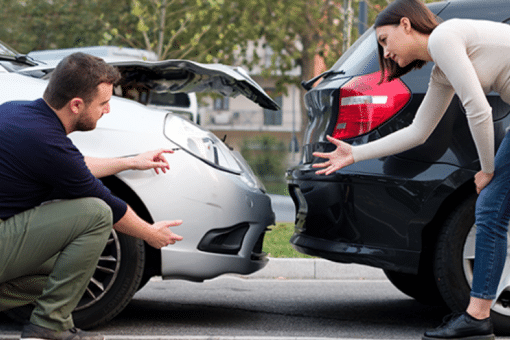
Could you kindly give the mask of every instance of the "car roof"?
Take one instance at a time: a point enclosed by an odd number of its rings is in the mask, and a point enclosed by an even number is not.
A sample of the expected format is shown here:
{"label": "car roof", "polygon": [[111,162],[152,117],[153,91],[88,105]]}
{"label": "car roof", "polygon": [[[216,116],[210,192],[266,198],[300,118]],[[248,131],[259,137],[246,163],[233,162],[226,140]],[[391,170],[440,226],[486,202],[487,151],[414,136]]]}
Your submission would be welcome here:
{"label": "car roof", "polygon": [[40,61],[55,61],[57,62],[69,55],[76,52],[81,52],[96,56],[108,61],[131,61],[135,60],[154,61],[158,60],[157,55],[153,52],[146,50],[132,48],[113,46],[90,46],[86,47],[72,48],[48,50],[38,50],[30,52],[26,55]]}
{"label": "car roof", "polygon": [[444,20],[452,18],[468,18],[482,20],[490,20],[502,22],[510,18],[510,1],[506,0],[450,0],[444,10],[439,13],[439,16]]}

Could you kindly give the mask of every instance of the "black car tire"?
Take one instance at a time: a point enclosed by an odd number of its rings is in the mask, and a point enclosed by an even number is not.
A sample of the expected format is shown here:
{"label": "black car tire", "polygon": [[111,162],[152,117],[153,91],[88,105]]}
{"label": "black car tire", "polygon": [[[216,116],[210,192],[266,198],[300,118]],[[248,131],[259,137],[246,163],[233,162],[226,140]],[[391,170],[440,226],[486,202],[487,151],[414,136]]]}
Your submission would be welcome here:
{"label": "black car tire", "polygon": [[415,274],[403,273],[390,270],[384,270],[385,275],[394,286],[403,293],[423,304],[430,305],[444,305],[444,302],[430,272]]}
{"label": "black car tire", "polygon": [[[142,279],[145,260],[144,242],[130,236],[112,231],[107,244],[102,254],[94,274],[79,304],[73,312],[73,317],[75,325],[80,328],[87,329],[106,323],[120,313],[130,301],[137,290]],[[10,317],[21,322],[26,322],[29,318],[34,306],[24,306],[4,312]]]}
{"label": "black car tire", "polygon": [[436,249],[434,259],[434,274],[437,285],[443,299],[449,308],[453,311],[459,312],[465,310],[469,302],[470,287],[465,274],[463,264],[463,254],[464,248],[468,234],[474,223],[474,212],[476,196],[471,196],[454,209],[446,219],[440,231],[436,245]]}
{"label": "black car tire", "polygon": [[[454,209],[446,220],[439,235],[437,243],[434,264],[434,273],[438,288],[446,304],[452,311],[459,312],[465,311],[469,303],[472,277],[472,269],[474,257],[474,240],[476,233],[476,228],[474,224],[475,218],[475,205],[477,196],[473,194],[464,201],[455,209]],[[504,293],[498,297],[498,304],[496,308],[507,313],[506,315],[491,309],[491,316],[494,326],[495,331],[499,334],[510,334],[510,308],[507,306],[502,306],[502,303],[510,306],[510,299],[503,301],[505,298]],[[469,251],[472,256],[467,256],[465,251]]]}

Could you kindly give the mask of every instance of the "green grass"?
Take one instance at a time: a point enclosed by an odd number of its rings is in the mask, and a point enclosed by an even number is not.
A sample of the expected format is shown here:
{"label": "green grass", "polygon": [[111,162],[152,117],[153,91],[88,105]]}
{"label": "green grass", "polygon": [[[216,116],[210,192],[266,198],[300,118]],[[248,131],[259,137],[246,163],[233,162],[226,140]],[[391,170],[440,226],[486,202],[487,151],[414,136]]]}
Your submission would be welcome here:
{"label": "green grass", "polygon": [[294,231],[294,223],[278,223],[275,225],[270,227],[271,231],[266,233],[265,236],[263,246],[263,251],[269,254],[270,257],[277,258],[312,258],[312,257],[298,252],[293,248],[289,242],[289,240],[292,235]]}

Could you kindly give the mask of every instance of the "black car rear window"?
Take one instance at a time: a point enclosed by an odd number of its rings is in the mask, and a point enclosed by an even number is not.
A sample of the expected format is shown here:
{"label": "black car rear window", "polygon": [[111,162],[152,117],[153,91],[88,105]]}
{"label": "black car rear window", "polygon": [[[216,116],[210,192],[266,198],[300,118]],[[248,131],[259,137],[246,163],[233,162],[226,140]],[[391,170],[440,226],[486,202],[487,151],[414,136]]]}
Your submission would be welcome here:
{"label": "black car rear window", "polygon": [[351,46],[333,66],[331,70],[338,71],[343,71],[349,74],[365,74],[375,72],[379,70],[377,43],[375,34],[375,30],[372,26]]}

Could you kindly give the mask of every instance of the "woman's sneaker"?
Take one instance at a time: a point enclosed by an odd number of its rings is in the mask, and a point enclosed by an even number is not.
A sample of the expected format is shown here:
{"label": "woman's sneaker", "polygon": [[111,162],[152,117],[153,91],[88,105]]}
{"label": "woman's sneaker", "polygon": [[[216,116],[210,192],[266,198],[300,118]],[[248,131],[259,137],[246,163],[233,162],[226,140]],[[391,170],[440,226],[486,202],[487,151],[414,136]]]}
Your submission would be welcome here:
{"label": "woman's sneaker", "polygon": [[20,340],[104,340],[103,336],[83,331],[79,329],[75,328],[70,329],[65,331],[56,331],[30,323],[30,324],[24,326],[23,329]]}

